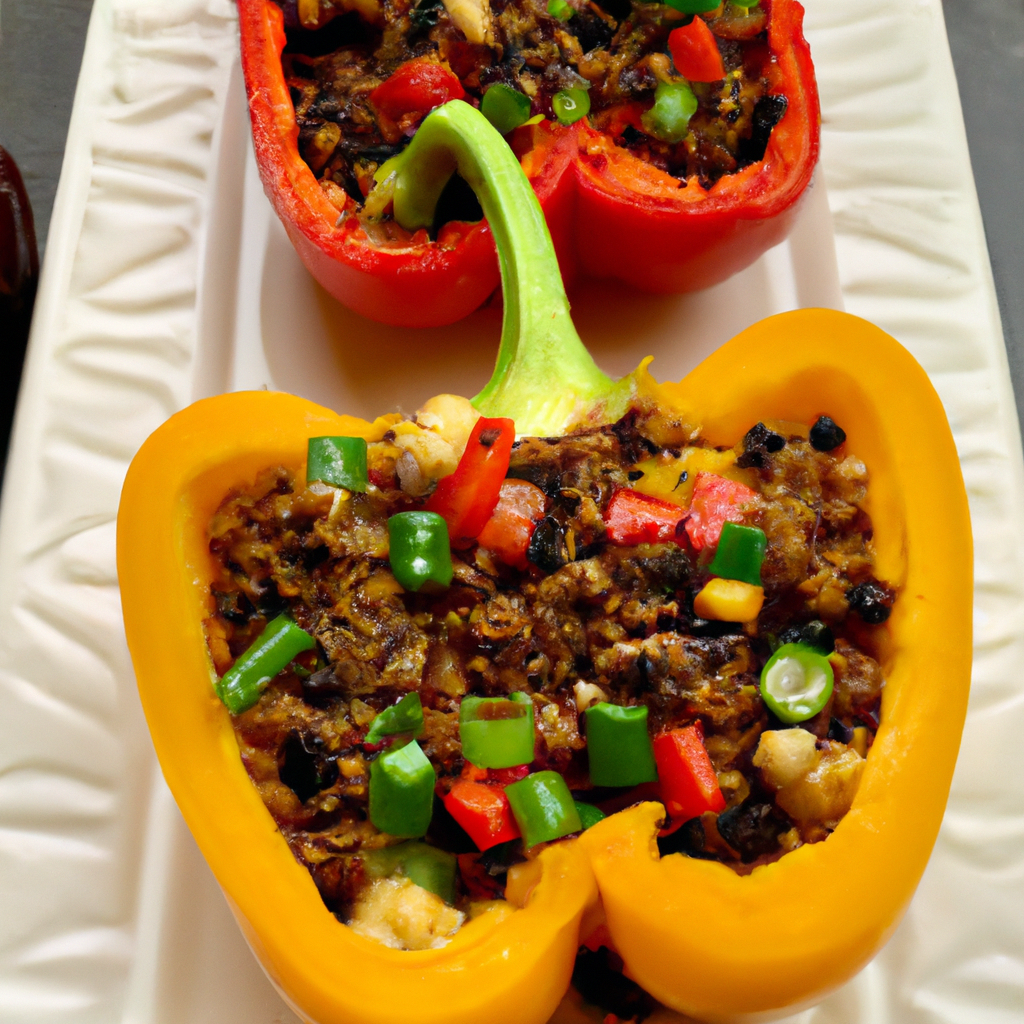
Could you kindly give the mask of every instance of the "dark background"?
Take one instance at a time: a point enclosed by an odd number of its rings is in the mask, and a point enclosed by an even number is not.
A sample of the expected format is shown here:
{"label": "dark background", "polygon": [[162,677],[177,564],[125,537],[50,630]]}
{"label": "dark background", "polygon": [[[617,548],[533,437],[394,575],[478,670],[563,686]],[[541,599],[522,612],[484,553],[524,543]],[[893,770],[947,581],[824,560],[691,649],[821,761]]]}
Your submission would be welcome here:
{"label": "dark background", "polygon": [[[994,275],[1018,409],[1024,409],[1024,0],[944,0],[944,9]],[[0,0],[0,142],[19,164],[34,211],[39,250],[43,255],[92,0]],[[6,438],[0,438],[0,450],[6,447]]]}

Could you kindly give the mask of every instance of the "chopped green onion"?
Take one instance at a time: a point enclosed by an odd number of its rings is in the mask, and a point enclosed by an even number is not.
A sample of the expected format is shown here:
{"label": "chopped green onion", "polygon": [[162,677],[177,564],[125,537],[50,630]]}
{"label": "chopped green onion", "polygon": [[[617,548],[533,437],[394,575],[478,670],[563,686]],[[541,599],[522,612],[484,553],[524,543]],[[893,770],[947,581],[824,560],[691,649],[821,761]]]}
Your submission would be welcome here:
{"label": "chopped green onion", "polygon": [[409,693],[395,704],[384,709],[373,721],[364,739],[365,743],[375,744],[380,742],[384,737],[398,734],[409,733],[415,739],[424,732],[424,718],[421,700],[418,693]]}
{"label": "chopped green onion", "polygon": [[580,818],[583,830],[587,830],[606,817],[605,813],[595,806],[595,805],[579,801],[574,801],[578,813]]}
{"label": "chopped green onion", "polygon": [[497,83],[488,88],[481,99],[480,110],[495,129],[503,135],[522,125],[530,118],[531,102],[529,97],[505,84]]}
{"label": "chopped green onion", "polygon": [[728,0],[729,5],[742,8],[748,10],[757,7],[759,4],[760,0]]}
{"label": "chopped green onion", "polygon": [[575,13],[575,9],[565,0],[548,0],[547,9],[548,14],[563,22],[572,18]]}
{"label": "chopped green onion", "polygon": [[298,653],[314,648],[316,642],[312,636],[303,630],[286,614],[281,614],[271,621],[253,643],[215,684],[216,693],[231,713],[237,715],[255,704],[270,681],[290,663]]}
{"label": "chopped green onion", "polygon": [[759,528],[726,522],[723,526],[715,555],[708,568],[713,575],[723,578],[737,580],[756,586],[761,586],[761,568],[767,546],[767,540],[764,531]]}
{"label": "chopped green onion", "polygon": [[446,589],[449,585],[453,575],[449,537],[446,522],[438,513],[415,511],[399,513],[389,518],[387,524],[390,541],[389,561],[396,579],[407,590],[415,592],[424,589],[428,592]]}
{"label": "chopped green onion", "polygon": [[813,648],[801,643],[787,643],[778,648],[766,664],[761,674],[760,691],[767,707],[783,722],[790,724],[806,721],[819,713],[826,705],[833,691],[834,682],[833,671],[827,657]]}
{"label": "chopped green onion", "polygon": [[507,787],[505,792],[527,848],[565,836],[582,830],[583,826],[577,809],[563,777],[555,771],[543,771],[529,775],[522,780]]}
{"label": "chopped green onion", "polygon": [[664,3],[674,9],[687,14],[699,14],[708,13],[717,9],[721,4],[721,0],[663,0]]}
{"label": "chopped green onion", "polygon": [[369,803],[369,816],[373,825],[381,831],[400,838],[417,838],[423,836],[429,827],[432,815],[436,773],[417,742],[413,740],[405,745],[389,748],[373,761],[370,768]]}
{"label": "chopped green onion", "polygon": [[531,763],[534,758],[534,712],[531,697],[522,693],[514,693],[509,699],[499,698],[466,697],[461,701],[459,730],[464,758],[479,768],[508,768]]}
{"label": "chopped green onion", "polygon": [[558,91],[552,98],[552,107],[556,118],[561,124],[568,125],[573,124],[588,114],[590,109],[590,102],[587,90],[579,88]]}
{"label": "chopped green onion", "polygon": [[367,458],[367,443],[362,437],[322,436],[309,438],[307,453],[307,482],[317,481],[358,492],[366,492],[368,485]]}
{"label": "chopped green onion", "polygon": [[682,141],[686,136],[690,119],[697,110],[698,101],[690,87],[684,82],[660,82],[656,87],[654,104],[641,118],[645,130],[651,135],[665,142],[674,143]]}
{"label": "chopped green onion", "polygon": [[652,744],[647,727],[648,710],[646,706],[625,707],[599,701],[585,711],[587,747],[591,782],[596,786],[623,787],[657,780],[657,773]]}
{"label": "chopped green onion", "polygon": [[456,899],[456,884],[457,862],[455,855],[421,842],[411,841],[371,851],[361,854],[366,874],[371,878],[385,878],[400,873],[422,888],[435,894],[449,904],[454,904]]}

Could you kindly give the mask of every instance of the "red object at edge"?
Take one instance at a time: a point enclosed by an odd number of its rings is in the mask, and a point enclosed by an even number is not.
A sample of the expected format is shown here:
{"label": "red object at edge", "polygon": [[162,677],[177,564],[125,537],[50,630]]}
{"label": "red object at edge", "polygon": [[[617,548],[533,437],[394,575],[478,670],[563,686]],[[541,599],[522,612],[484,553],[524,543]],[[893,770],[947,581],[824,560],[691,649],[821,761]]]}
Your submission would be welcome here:
{"label": "red object at edge", "polygon": [[673,30],[668,36],[668,47],[677,71],[689,81],[702,82],[715,82],[723,80],[725,76],[725,70],[715,37],[702,18],[696,16],[690,24]]}
{"label": "red object at edge", "polygon": [[491,552],[507,565],[525,571],[528,567],[527,550],[538,520],[544,515],[547,504],[546,497],[539,487],[527,481],[515,479],[506,479],[501,484],[498,502],[492,515],[479,534],[477,539],[481,547]]}
{"label": "red object at edge", "polygon": [[616,545],[627,546],[649,543],[664,543],[678,540],[680,523],[686,518],[687,512],[679,506],[639,492],[623,488],[614,493],[607,506],[603,517],[609,541]]}
{"label": "red object at edge", "polygon": [[508,799],[503,789],[497,786],[474,781],[458,780],[443,799],[444,805],[455,820],[467,833],[480,850],[484,851],[495,845],[519,838],[520,832],[515,822]]}
{"label": "red object at edge", "polygon": [[695,551],[700,551],[706,547],[715,547],[718,543],[725,522],[742,523],[757,498],[756,492],[743,484],[711,473],[699,472],[695,479],[688,518],[684,527]]}
{"label": "red object at edge", "polygon": [[397,121],[404,115],[412,113],[424,115],[438,106],[451,100],[464,98],[465,92],[457,76],[443,65],[434,61],[420,58],[408,61],[400,66],[397,70],[370,94],[370,101],[377,110],[393,121]]}
{"label": "red object at edge", "polygon": [[716,772],[704,745],[702,731],[697,724],[659,735],[653,741],[654,754],[658,772],[662,799],[670,819],[685,822],[707,811],[721,811],[725,806],[725,801],[718,784]]}
{"label": "red object at edge", "polygon": [[473,428],[462,456],[454,472],[440,480],[435,491],[424,505],[424,509],[442,515],[448,526],[450,542],[453,548],[467,547],[477,538],[496,508],[502,484],[508,471],[511,451],[515,438],[514,422],[510,419],[480,417]]}

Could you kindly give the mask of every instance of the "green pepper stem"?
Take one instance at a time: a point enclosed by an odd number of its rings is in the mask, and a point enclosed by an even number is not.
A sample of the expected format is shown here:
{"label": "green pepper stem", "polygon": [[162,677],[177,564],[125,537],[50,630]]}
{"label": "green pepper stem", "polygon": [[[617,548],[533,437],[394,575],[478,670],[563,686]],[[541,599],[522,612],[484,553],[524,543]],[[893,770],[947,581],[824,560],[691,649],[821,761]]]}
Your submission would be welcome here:
{"label": "green pepper stem", "polygon": [[513,418],[519,435],[558,435],[615,390],[613,381],[598,368],[575,331],[548,227],[531,185],[507,143],[479,111],[463,101],[452,101],[436,109],[423,121],[405,152],[383,165],[376,177],[384,183],[392,176],[395,219],[410,231],[431,226],[441,192],[456,169],[477,195],[496,242],[504,296],[503,328],[495,370],[489,382],[471,402],[484,416]]}

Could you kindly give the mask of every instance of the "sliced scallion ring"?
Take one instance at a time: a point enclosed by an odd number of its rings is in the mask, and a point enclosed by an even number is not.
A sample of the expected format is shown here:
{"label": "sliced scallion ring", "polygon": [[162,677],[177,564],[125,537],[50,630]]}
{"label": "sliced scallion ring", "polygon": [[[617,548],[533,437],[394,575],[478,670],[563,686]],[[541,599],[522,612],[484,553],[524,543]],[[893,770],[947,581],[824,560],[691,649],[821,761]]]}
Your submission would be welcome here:
{"label": "sliced scallion ring", "polygon": [[832,666],[824,655],[810,646],[800,643],[789,643],[781,646],[767,662],[761,674],[760,691],[767,706],[781,721],[790,724],[805,721],[815,716],[825,707],[833,691],[834,681]]}

